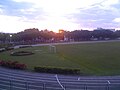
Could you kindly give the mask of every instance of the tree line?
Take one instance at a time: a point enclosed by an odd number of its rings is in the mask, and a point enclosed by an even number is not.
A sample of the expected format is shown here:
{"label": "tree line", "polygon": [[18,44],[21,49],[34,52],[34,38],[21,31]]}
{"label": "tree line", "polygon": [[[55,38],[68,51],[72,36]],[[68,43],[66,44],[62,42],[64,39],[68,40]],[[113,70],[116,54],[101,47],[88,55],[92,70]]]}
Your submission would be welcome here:
{"label": "tree line", "polygon": [[80,30],[68,31],[60,30],[63,32],[56,33],[52,31],[46,30],[48,29],[42,30],[38,31],[40,30],[36,28],[29,28],[31,29],[26,29],[23,31],[16,33],[0,33],[0,43],[11,43],[9,42],[14,43],[36,43],[40,42],[38,43],[53,42],[68,41],[80,41],[95,40],[101,40],[116,39],[120,38],[120,32],[119,30],[115,31],[112,31],[108,29],[96,30],[91,31],[87,30]]}

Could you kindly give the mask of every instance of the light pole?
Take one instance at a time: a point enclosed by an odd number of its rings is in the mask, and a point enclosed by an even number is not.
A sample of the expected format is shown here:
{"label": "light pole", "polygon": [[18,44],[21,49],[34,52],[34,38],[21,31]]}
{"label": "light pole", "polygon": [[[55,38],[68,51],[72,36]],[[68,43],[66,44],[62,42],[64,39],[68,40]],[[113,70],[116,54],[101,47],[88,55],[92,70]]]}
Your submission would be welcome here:
{"label": "light pole", "polygon": [[12,35],[10,33],[10,44],[11,42]]}

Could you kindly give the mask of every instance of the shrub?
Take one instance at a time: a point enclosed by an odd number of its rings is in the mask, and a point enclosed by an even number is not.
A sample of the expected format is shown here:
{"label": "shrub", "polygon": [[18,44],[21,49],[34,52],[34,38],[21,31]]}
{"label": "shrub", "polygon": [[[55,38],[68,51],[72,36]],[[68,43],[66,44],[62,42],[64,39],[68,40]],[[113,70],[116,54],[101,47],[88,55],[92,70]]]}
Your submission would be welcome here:
{"label": "shrub", "polygon": [[3,66],[5,66],[6,62],[2,60],[1,62],[0,60],[0,65]]}
{"label": "shrub", "polygon": [[11,50],[15,49],[13,48],[15,47],[6,47],[5,49],[6,51]]}
{"label": "shrub", "polygon": [[17,69],[26,69],[27,66],[25,64],[21,64],[17,63],[14,68]]}
{"label": "shrub", "polygon": [[2,61],[4,60],[0,61],[0,66],[1,66],[14,69],[26,69],[27,68],[26,64],[22,64],[17,61]]}
{"label": "shrub", "polygon": [[78,69],[72,69],[66,68],[62,68],[48,67],[34,67],[34,70],[37,72],[50,73],[63,74],[80,74],[80,70]]}
{"label": "shrub", "polygon": [[0,44],[0,48],[12,47],[15,45],[8,43],[10,44],[2,43]]}
{"label": "shrub", "polygon": [[17,52],[12,52],[11,55],[14,56],[23,56],[35,54],[33,52],[23,51],[19,51]]}
{"label": "shrub", "polygon": [[3,48],[0,48],[0,52],[8,51],[9,50],[13,50],[15,48],[13,47],[7,47]]}

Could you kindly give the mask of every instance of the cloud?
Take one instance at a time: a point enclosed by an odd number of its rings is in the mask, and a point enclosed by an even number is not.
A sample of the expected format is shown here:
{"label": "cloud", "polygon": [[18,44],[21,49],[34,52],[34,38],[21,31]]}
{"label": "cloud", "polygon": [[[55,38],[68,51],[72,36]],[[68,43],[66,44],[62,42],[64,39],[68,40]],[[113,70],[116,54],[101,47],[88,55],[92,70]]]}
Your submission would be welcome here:
{"label": "cloud", "polygon": [[22,14],[19,12],[20,11],[18,10],[23,8],[24,9],[29,7],[28,3],[20,3],[22,4],[14,2],[10,0],[3,0],[5,1],[1,0],[0,2],[0,6],[1,5],[3,6],[0,8],[4,10],[4,14],[14,16],[20,16]]}
{"label": "cloud", "polygon": [[120,22],[120,18],[116,18],[112,21],[119,23]]}
{"label": "cloud", "polygon": [[0,10],[0,14],[3,14],[4,11],[1,9]]}
{"label": "cloud", "polygon": [[15,16],[14,16],[0,15],[0,23],[1,27],[0,28],[0,32],[15,32],[13,33],[18,32],[24,30],[26,28],[34,27],[35,26],[34,23],[30,22],[26,22],[22,21],[23,18]]}
{"label": "cloud", "polygon": [[105,1],[101,4],[104,6],[109,6],[117,4],[120,2],[119,0],[103,0]]}
{"label": "cloud", "polygon": [[41,8],[34,8],[33,5],[35,4],[26,2],[20,2],[20,3],[10,0],[3,0],[5,1],[0,1],[0,13],[4,15],[13,16],[24,17],[23,19],[23,21],[25,17],[27,19],[24,20],[29,20],[30,21],[31,20],[32,21],[36,19],[43,19],[42,15],[46,15],[45,14]]}
{"label": "cloud", "polygon": [[[73,18],[75,21],[73,22],[78,23],[80,23],[78,24],[82,27],[80,28],[86,28],[84,27],[91,28],[101,27],[106,28],[115,28],[119,26],[114,22],[113,21],[114,18],[118,17],[119,15],[120,17],[120,9],[119,9],[120,7],[120,2],[119,4],[119,0],[105,0],[107,1],[102,1],[104,2],[94,4],[86,8],[80,8],[79,11],[81,12],[74,14],[76,13],[71,14],[69,18]],[[117,5],[119,5],[119,6],[118,6],[119,8],[117,8],[114,6]],[[116,19],[118,20],[115,19],[114,21],[115,21],[115,20],[118,21],[120,20]]]}
{"label": "cloud", "polygon": [[118,0],[1,0],[0,3],[0,19],[2,19],[2,21],[0,21],[0,25],[2,25],[2,28],[1,26],[0,30],[5,30],[8,32],[15,32],[23,30],[27,28],[31,28],[33,27],[41,29],[46,29],[46,28],[51,30],[52,29],[57,30],[61,28],[64,29],[71,30],[85,28],[94,28],[99,27],[112,28],[116,28],[120,27],[118,25],[120,13],[120,1]]}

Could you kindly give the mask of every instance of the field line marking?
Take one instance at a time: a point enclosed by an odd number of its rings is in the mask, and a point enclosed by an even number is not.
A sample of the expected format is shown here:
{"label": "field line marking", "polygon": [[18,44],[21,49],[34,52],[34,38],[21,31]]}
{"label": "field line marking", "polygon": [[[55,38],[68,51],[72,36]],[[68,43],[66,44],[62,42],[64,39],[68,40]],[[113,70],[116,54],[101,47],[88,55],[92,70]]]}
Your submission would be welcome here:
{"label": "field line marking", "polygon": [[57,73],[55,76],[57,81],[63,90],[65,90],[65,89],[61,83],[60,82],[58,78]]}
{"label": "field line marking", "polygon": [[111,84],[109,80],[107,81],[109,85],[110,84]]}

